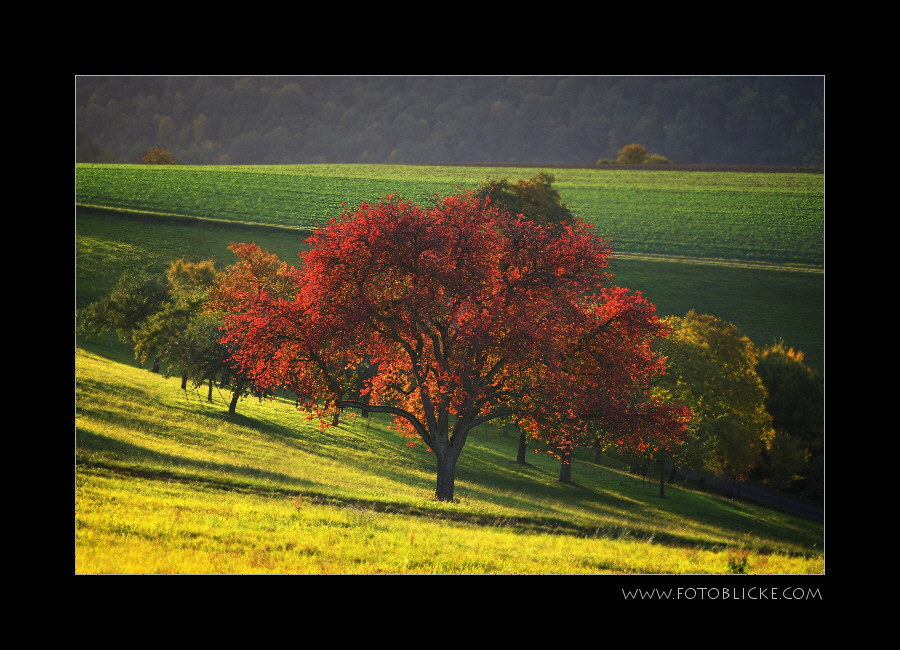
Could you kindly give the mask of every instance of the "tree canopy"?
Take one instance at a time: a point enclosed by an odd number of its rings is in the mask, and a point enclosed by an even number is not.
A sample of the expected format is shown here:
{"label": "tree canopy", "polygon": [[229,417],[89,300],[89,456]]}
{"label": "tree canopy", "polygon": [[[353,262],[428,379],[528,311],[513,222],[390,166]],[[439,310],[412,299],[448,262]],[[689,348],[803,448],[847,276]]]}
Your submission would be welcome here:
{"label": "tree canopy", "polygon": [[821,453],[824,442],[824,383],[818,372],[808,367],[803,361],[804,353],[785,346],[783,340],[763,348],[755,368],[767,392],[765,402],[767,410],[773,419],[773,428],[784,431],[815,453]]}
{"label": "tree canopy", "polygon": [[658,348],[668,359],[667,373],[656,381],[656,394],[667,399],[673,399],[690,407],[693,417],[676,463],[702,473],[708,471],[721,478],[736,481],[746,480],[750,472],[762,459],[761,453],[773,436],[771,417],[765,410],[766,391],[755,370],[758,352],[754,345],[735,325],[714,316],[698,314],[692,310],[684,318],[668,317],[665,322],[673,328],[671,335],[659,343]]}
{"label": "tree canopy", "polygon": [[617,163],[642,163],[646,161],[649,155],[646,147],[638,144],[631,144],[624,147],[618,153]]}
{"label": "tree canopy", "polygon": [[[282,268],[283,277],[295,285],[295,298],[286,298],[261,281],[227,289],[219,304],[226,308],[224,343],[234,346],[232,359],[261,386],[287,386],[297,394],[300,407],[319,418],[325,428],[338,408],[357,408],[394,415],[396,428],[412,441],[422,440],[437,457],[437,500],[453,500],[457,460],[474,426],[509,416],[552,449],[571,444],[597,425],[614,432],[620,441],[637,449],[678,443],[690,413],[680,405],[663,403],[650,396],[651,380],[665,370],[664,359],[652,351],[652,341],[668,331],[643,295],[610,285],[606,270],[612,252],[588,225],[576,220],[558,229],[521,218],[469,193],[446,197],[429,210],[389,195],[378,205],[365,204],[334,219],[315,233],[300,269]],[[349,370],[369,361],[378,370],[361,379]]]}
{"label": "tree canopy", "polygon": [[564,203],[558,190],[552,186],[556,176],[546,171],[540,171],[529,179],[521,179],[511,182],[508,177],[488,179],[479,185],[475,192],[477,198],[489,198],[501,209],[506,209],[513,215],[521,215],[526,219],[544,224],[559,225],[565,222],[571,222],[575,219],[568,205]]}
{"label": "tree canopy", "polygon": [[118,332],[121,339],[128,342],[135,331],[139,329],[147,319],[161,309],[169,299],[167,283],[163,279],[143,272],[125,273],[110,294],[79,311],[79,331],[87,336],[104,332]]}

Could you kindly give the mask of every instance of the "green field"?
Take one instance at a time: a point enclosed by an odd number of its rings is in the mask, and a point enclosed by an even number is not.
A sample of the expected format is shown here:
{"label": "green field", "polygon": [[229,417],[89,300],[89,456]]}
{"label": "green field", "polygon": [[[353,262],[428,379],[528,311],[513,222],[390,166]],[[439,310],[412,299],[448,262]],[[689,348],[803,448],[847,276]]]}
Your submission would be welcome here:
{"label": "green field", "polygon": [[[622,461],[611,457],[596,467],[586,455],[576,457],[572,487],[558,483],[559,461],[536,455],[527,467],[514,464],[516,439],[487,426],[465,447],[459,466],[456,504],[433,503],[434,467],[430,455],[385,429],[386,420],[353,418],[323,435],[285,400],[241,402],[236,417],[229,418],[222,393],[207,405],[204,392],[180,391],[178,382],[138,368],[129,348],[117,342],[109,354],[109,339],[78,339],[76,353],[76,572],[90,573],[723,573],[737,552],[748,551],[747,572],[780,574],[823,573],[823,525],[683,486],[668,486],[665,500],[626,473]],[[558,187],[575,212],[614,237],[616,283],[643,292],[662,314],[684,315],[690,308],[730,320],[760,346],[779,338],[805,352],[809,365],[824,371],[824,308],[822,176],[803,174],[737,174],[555,170]],[[489,175],[531,176],[533,169],[343,166],[201,168],[77,165],[77,203],[106,209],[76,209],[76,309],[109,292],[124,271],[142,268],[161,274],[175,258],[215,259],[220,269],[234,260],[226,246],[233,241],[254,241],[290,262],[307,246],[308,228],[340,213],[341,199],[351,206],[391,192],[423,202],[458,185],[471,187]],[[767,258],[717,232],[702,233],[700,248],[690,249],[689,227],[710,229],[720,210],[722,223],[742,224],[761,241],[773,228],[784,235]],[[638,234],[655,228],[653,216],[686,224],[667,238],[643,242]]]}
{"label": "green field", "polygon": [[[619,252],[767,261],[820,269],[824,262],[824,182],[820,174],[779,174],[555,169],[556,185],[575,215],[594,225],[601,236],[612,238]],[[231,221],[282,225],[309,230],[340,213],[342,200],[349,208],[392,194],[421,203],[430,203],[437,194],[451,193],[458,187],[472,188],[490,176],[531,177],[536,169],[344,165],[318,165],[239,167],[144,166],[128,165],[77,165],[76,198],[79,204]]]}
{"label": "green field", "polygon": [[514,463],[517,439],[487,425],[470,436],[457,471],[457,501],[451,504],[432,501],[434,469],[432,456],[422,447],[406,447],[406,439],[386,429],[387,417],[373,416],[369,422],[350,413],[340,427],[320,433],[317,423],[305,420],[287,399],[242,402],[235,417],[227,416],[226,396],[215,392],[213,404],[205,402],[205,392],[181,391],[179,382],[117,361],[106,353],[105,341],[81,341],[76,364],[76,572],[81,573],[606,573],[717,574],[730,572],[728,559],[747,552],[746,573],[822,574],[823,524],[697,490],[693,484],[666,486],[666,499],[658,499],[658,485],[648,486],[626,472],[626,462],[612,456],[595,466],[586,452],[575,455],[572,485],[558,483],[559,463],[545,455],[531,454],[527,466]]}

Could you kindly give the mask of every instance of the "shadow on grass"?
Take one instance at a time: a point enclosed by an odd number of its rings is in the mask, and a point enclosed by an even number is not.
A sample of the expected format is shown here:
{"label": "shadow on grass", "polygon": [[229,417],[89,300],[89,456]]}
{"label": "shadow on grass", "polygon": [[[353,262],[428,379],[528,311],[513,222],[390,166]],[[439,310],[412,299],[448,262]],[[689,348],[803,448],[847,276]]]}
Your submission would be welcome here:
{"label": "shadow on grass", "polygon": [[[179,455],[160,452],[138,445],[79,428],[76,433],[77,444],[76,455],[76,465],[88,467],[102,467],[114,471],[152,478],[201,483],[222,487],[226,489],[240,488],[254,490],[271,491],[275,488],[257,486],[241,478],[264,480],[307,488],[317,483],[295,477],[248,466],[190,459]],[[229,478],[209,478],[208,473],[226,474]],[[283,488],[286,494],[297,494],[297,488]]]}
{"label": "shadow on grass", "polygon": [[[698,546],[698,539],[673,533],[660,533],[640,510],[652,505],[649,495],[614,493],[621,480],[620,471],[594,466],[589,469],[595,475],[579,477],[576,464],[573,484],[558,483],[558,463],[515,464],[514,440],[505,442],[500,449],[486,439],[461,458],[457,473],[458,496],[516,508],[526,516],[495,516],[443,509],[443,505],[410,505],[408,499],[337,497],[333,494],[344,489],[333,473],[316,482],[248,465],[193,460],[174,453],[163,453],[91,430],[91,421],[127,431],[139,431],[184,444],[216,447],[233,425],[241,435],[258,436],[370,473],[374,481],[382,478],[421,492],[424,498],[433,493],[436,477],[433,455],[405,446],[406,440],[384,428],[388,419],[351,420],[323,433],[315,426],[290,426],[291,418],[303,419],[301,414],[271,414],[263,409],[229,415],[222,405],[207,404],[195,396],[188,400],[171,394],[179,389],[175,383],[170,390],[147,386],[122,388],[113,382],[86,380],[82,385],[83,392],[78,405],[77,462],[81,467],[222,489],[297,497],[319,497],[319,502],[489,526],[512,528],[517,532],[541,532],[613,539],[651,539],[656,543]],[[763,527],[781,539],[773,525],[756,520],[739,523],[742,507],[709,496],[712,516],[697,512],[701,505],[666,503],[666,511],[688,517],[701,526],[737,528],[758,533]],[[582,509],[585,513],[575,522],[554,514],[552,504],[540,511],[546,498],[557,499],[564,510]],[[127,405],[106,398],[111,392],[127,392]],[[602,523],[605,514],[616,514],[617,523]],[[365,487],[350,488],[351,493],[366,494]],[[259,485],[254,482],[268,481],[276,485]],[[153,404],[151,409],[140,408],[140,404]],[[611,491],[602,488],[608,481]]]}

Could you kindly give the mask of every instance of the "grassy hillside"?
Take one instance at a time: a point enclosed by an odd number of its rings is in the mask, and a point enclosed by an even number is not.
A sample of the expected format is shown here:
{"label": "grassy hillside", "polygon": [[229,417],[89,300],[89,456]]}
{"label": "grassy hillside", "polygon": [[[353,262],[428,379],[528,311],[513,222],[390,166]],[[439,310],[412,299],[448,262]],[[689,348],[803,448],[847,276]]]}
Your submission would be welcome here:
{"label": "grassy hillside", "polygon": [[625,463],[611,457],[598,467],[580,454],[573,463],[573,485],[558,483],[558,461],[535,454],[526,466],[515,464],[516,440],[487,425],[472,435],[458,466],[456,504],[432,502],[435,476],[432,455],[386,429],[387,419],[375,415],[368,422],[351,414],[338,428],[320,432],[317,423],[304,420],[288,399],[242,402],[235,417],[227,416],[226,396],[216,393],[211,405],[202,394],[181,391],[179,382],[108,358],[103,342],[86,341],[78,348],[76,374],[76,569],[77,573],[724,573],[731,570],[745,552],[747,573],[793,574],[823,573],[823,525],[682,486],[667,486],[667,499],[625,472]]}

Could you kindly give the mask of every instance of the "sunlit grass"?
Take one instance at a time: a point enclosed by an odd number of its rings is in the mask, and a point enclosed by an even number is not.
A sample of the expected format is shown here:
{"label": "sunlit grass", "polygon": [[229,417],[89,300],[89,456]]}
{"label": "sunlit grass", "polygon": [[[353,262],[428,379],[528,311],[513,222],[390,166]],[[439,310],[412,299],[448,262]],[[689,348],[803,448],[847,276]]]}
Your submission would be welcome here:
{"label": "sunlit grass", "polygon": [[527,466],[514,463],[516,440],[486,426],[472,436],[459,465],[455,504],[431,501],[435,480],[432,454],[386,430],[387,420],[348,417],[339,428],[320,432],[317,422],[304,420],[288,399],[241,401],[236,416],[227,416],[226,395],[216,393],[213,405],[205,401],[206,392],[181,391],[179,383],[78,347],[76,377],[76,571],[83,573],[723,573],[729,550],[748,549],[750,573],[822,573],[822,525],[749,504],[666,485],[667,499],[658,498],[658,485],[646,487],[625,472],[620,460],[608,459],[599,467],[578,456],[573,469],[574,486],[558,483],[558,461],[533,453]]}
{"label": "sunlit grass", "polygon": [[[243,494],[166,481],[116,477],[96,469],[78,475],[78,497],[76,569],[78,573],[574,573],[725,573],[728,551],[666,546],[652,537],[630,538],[627,530],[618,538],[584,537],[546,533],[528,534],[512,528],[455,523],[424,515],[413,516],[379,512],[360,504],[340,506],[318,505],[314,500]],[[821,557],[750,553],[747,570],[751,573],[794,574],[823,572]]]}

